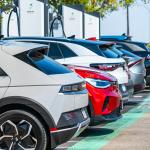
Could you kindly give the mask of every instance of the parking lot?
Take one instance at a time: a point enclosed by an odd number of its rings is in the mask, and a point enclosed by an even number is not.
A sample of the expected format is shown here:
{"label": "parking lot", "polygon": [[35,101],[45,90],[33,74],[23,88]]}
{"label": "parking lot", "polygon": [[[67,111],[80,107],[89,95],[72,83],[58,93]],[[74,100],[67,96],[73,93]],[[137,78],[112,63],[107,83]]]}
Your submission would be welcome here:
{"label": "parking lot", "polygon": [[123,116],[121,119],[115,122],[88,128],[85,132],[75,139],[73,139],[55,149],[56,150],[101,150],[99,149],[106,150],[128,150],[126,149],[135,150],[148,150],[150,146],[150,125],[149,127],[150,121],[150,89],[147,89],[143,91],[134,95],[134,96],[126,106],[124,107]]}

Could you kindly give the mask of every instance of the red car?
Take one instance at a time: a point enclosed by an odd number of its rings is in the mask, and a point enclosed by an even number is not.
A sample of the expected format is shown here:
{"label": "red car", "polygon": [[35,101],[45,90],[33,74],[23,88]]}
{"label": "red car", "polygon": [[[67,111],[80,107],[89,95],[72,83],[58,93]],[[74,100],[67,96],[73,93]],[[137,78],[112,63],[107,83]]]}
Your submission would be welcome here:
{"label": "red car", "polygon": [[121,107],[122,109],[121,95],[119,91],[119,86],[118,88],[117,80],[112,76],[107,73],[103,72],[101,72],[98,70],[86,67],[72,66],[68,66],[69,68],[78,74],[86,80],[86,86],[89,93],[89,106],[88,108],[89,114],[91,118],[91,125],[96,125],[94,124],[106,121],[114,121],[120,118],[121,116]]}

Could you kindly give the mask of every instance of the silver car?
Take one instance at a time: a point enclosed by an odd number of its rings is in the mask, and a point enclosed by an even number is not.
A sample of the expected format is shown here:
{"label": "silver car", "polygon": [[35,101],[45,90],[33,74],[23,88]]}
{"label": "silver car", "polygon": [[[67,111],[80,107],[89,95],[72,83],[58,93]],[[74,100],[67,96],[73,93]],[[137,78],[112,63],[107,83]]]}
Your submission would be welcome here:
{"label": "silver car", "polygon": [[123,57],[126,61],[128,65],[129,71],[129,75],[133,83],[134,87],[134,92],[136,92],[140,91],[144,89],[146,85],[145,81],[146,71],[144,63],[144,59],[132,53],[127,51],[120,46],[116,45],[115,44],[112,50],[119,55],[117,56]]}

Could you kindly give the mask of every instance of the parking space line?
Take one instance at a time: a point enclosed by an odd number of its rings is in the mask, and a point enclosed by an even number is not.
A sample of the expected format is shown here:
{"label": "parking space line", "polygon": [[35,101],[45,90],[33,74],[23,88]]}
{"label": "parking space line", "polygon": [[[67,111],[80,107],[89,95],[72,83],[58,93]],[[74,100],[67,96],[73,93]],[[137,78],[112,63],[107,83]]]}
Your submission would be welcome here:
{"label": "parking space line", "polygon": [[[110,123],[106,125],[99,129],[101,130],[99,132],[96,127],[95,132],[94,129],[90,129],[93,130],[89,132],[89,135],[85,135],[88,137],[86,137],[71,147],[66,150],[98,150],[102,148],[107,144],[113,139],[119,135],[123,130],[129,127],[141,118],[143,117],[146,112],[150,112],[149,105],[150,107],[150,94],[144,101],[144,102],[140,104],[141,105],[130,110],[125,114],[122,116],[124,117],[117,121],[116,122]],[[111,131],[112,133],[107,134],[103,134],[102,136],[101,132],[103,131],[103,128]]]}

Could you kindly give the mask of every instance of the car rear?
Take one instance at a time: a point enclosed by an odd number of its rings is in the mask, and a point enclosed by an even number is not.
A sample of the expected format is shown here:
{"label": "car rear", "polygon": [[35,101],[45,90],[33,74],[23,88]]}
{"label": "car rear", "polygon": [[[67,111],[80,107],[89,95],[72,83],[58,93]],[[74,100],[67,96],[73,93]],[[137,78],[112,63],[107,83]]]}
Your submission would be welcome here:
{"label": "car rear", "polygon": [[91,125],[93,125],[101,123],[108,121],[114,121],[120,118],[121,116],[121,110],[122,104],[121,97],[119,89],[117,80],[112,76],[107,73],[101,72],[99,70],[86,67],[76,66],[67,66],[76,72],[78,74],[84,78],[85,78],[86,82],[86,86],[89,94],[89,104],[88,111],[90,115],[91,119]]}
{"label": "car rear", "polygon": [[[56,114],[61,114],[57,120],[54,117],[55,123],[56,121],[56,126],[52,128],[50,128],[51,138],[51,147],[53,148],[60,144],[65,142],[69,140],[70,138],[78,136],[84,129],[86,129],[89,124],[90,120],[87,112],[88,98],[85,82],[81,77],[70,71],[70,70],[54,61],[48,57],[43,55],[43,56],[39,56],[42,54],[39,54],[33,51],[31,51],[28,55],[28,57],[31,56],[35,66],[42,71],[48,75],[59,83],[61,84],[61,88],[59,89],[58,94],[55,100],[56,106],[54,103],[52,107],[55,107],[51,110]],[[53,74],[50,73],[53,72]],[[40,59],[39,61],[37,60]]]}
{"label": "car rear", "polygon": [[135,92],[143,90],[145,87],[145,81],[146,71],[144,63],[144,58],[138,56],[132,53],[127,51],[128,50],[124,50],[121,46],[115,45],[113,51],[118,54],[118,55],[126,60],[127,64],[129,69],[128,68],[130,78],[132,81],[134,86],[134,90]]}
{"label": "car rear", "polygon": [[[27,97],[28,99],[32,99],[44,109],[47,113],[46,120],[50,120],[52,121],[47,123],[49,130],[47,134],[50,135],[51,141],[51,148],[55,148],[56,146],[65,142],[69,140],[70,138],[78,136],[89,124],[90,120],[86,108],[88,104],[88,96],[87,91],[85,85],[85,81],[80,77],[71,71],[67,68],[54,61],[46,56],[47,50],[47,46],[41,46],[38,44],[34,44],[18,42],[6,42],[2,48],[4,56],[7,55],[8,62],[4,65],[5,69],[11,77],[11,82],[10,86],[5,94],[5,97],[17,96],[18,97]],[[10,66],[6,64],[15,64],[15,68]],[[42,116],[44,112],[40,112]]]}

